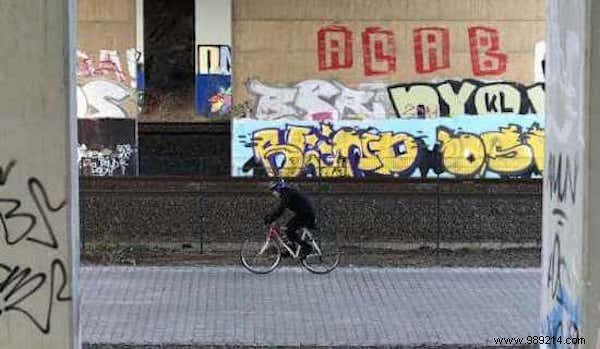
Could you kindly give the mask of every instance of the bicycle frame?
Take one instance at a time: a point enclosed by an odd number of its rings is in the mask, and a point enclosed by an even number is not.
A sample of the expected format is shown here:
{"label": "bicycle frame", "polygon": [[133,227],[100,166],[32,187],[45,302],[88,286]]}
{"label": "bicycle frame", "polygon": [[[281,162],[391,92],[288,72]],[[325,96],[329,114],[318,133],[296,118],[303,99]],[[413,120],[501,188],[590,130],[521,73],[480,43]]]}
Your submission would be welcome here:
{"label": "bicycle frame", "polygon": [[[267,233],[267,237],[266,241],[264,245],[259,252],[260,255],[266,250],[271,240],[275,240],[278,244],[286,249],[290,254],[293,258],[297,258],[300,253],[301,246],[297,246],[296,251],[293,251],[289,245],[282,240],[281,235],[281,227],[278,225],[271,225]],[[302,228],[301,240],[311,239],[309,241],[311,242],[315,251],[319,255],[323,254],[322,253],[320,248],[307,228]]]}

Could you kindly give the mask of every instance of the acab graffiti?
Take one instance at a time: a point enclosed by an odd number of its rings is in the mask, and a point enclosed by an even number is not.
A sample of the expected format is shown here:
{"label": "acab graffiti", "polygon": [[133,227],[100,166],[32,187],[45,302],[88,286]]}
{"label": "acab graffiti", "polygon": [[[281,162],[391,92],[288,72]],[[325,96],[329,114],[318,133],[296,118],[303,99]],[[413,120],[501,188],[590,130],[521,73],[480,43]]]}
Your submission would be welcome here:
{"label": "acab graffiti", "polygon": [[330,123],[321,123],[315,126],[287,125],[283,128],[274,127],[256,130],[244,145],[252,149],[253,156],[243,170],[264,169],[269,176],[296,177],[300,176],[343,177],[387,176],[399,177],[428,176],[431,169],[434,175],[443,173],[457,177],[485,177],[491,175],[506,177],[526,177],[543,172],[544,156],[544,131],[536,122],[526,129],[519,125],[514,124],[478,134],[453,130],[440,124],[435,130],[437,143],[429,150],[425,137],[416,133],[385,131],[372,127],[366,128],[343,126],[336,129]]}
{"label": "acab graffiti", "polygon": [[[474,76],[501,75],[507,71],[508,55],[502,51],[500,44],[500,37],[497,29],[483,26],[470,26],[466,29],[472,68]],[[415,60],[415,71],[420,74],[429,73],[450,68],[450,33],[448,28],[442,27],[423,27],[413,29],[413,48]],[[365,76],[385,75],[395,73],[397,65],[397,53],[395,33],[391,30],[375,26],[365,28],[361,35],[362,43],[362,60]],[[332,25],[320,29],[317,33],[318,67],[319,71],[330,70],[351,69],[354,63],[353,39],[354,33],[348,27],[341,25]]]}
{"label": "acab graffiti", "polygon": [[389,86],[375,83],[358,85],[355,89],[336,81],[318,80],[306,80],[289,87],[269,86],[255,79],[247,81],[247,90],[256,96],[256,104],[253,117],[259,120],[275,120],[288,119],[314,121],[326,121],[400,118],[407,119],[419,118],[426,119],[448,116],[467,115],[511,114],[544,114],[545,86],[541,83],[528,86],[513,82],[486,82],[469,79],[460,81],[454,80],[447,80],[437,83],[422,83],[400,84]]}

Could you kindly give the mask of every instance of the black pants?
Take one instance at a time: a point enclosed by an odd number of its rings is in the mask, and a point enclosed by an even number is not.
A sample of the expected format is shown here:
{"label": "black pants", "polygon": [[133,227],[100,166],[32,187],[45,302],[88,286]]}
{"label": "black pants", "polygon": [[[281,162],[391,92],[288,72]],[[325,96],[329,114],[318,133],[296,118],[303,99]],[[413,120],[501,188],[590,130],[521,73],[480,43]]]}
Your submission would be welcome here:
{"label": "black pants", "polygon": [[311,229],[316,228],[315,218],[311,216],[304,216],[296,215],[289,220],[286,225],[287,228],[286,233],[290,239],[292,241],[304,247],[312,247],[309,243],[301,240],[301,236],[299,233],[301,228],[307,228]]}

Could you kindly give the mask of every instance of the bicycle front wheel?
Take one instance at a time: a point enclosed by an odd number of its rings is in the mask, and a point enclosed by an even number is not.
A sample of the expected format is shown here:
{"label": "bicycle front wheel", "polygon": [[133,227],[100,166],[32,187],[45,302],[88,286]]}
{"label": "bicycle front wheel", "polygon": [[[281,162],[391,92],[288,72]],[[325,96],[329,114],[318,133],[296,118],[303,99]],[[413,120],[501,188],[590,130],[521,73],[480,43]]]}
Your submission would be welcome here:
{"label": "bicycle front wheel", "polygon": [[249,237],[243,242],[240,255],[241,262],[244,267],[251,272],[257,274],[266,274],[271,272],[277,268],[281,260],[281,252],[277,243],[270,239],[266,239],[264,235],[263,236]]}
{"label": "bicycle front wheel", "polygon": [[313,252],[304,259],[301,262],[304,267],[311,272],[317,274],[327,274],[334,270],[340,262],[341,253],[338,248],[336,243],[332,241],[328,242],[320,242],[313,240],[309,242],[313,248]]}

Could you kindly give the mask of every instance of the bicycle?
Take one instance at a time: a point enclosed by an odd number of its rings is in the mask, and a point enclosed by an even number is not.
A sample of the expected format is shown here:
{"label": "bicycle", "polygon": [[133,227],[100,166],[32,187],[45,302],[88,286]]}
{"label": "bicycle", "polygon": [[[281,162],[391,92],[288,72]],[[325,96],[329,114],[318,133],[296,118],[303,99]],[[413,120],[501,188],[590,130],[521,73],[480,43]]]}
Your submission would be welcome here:
{"label": "bicycle", "polygon": [[[259,274],[266,274],[271,272],[279,266],[282,258],[282,248],[286,250],[294,260],[299,258],[301,246],[299,245],[294,248],[282,238],[282,230],[280,224],[271,224],[265,236],[248,237],[243,243],[240,253],[240,259],[243,266],[252,273]],[[327,253],[324,252],[323,243],[318,242],[307,228],[303,228],[301,238],[303,240],[309,241],[313,249],[312,253],[305,258],[299,261],[306,269],[315,274],[326,274],[334,270],[340,262],[340,254],[335,245],[327,249]],[[261,267],[260,262],[257,258],[266,258],[265,266]]]}

